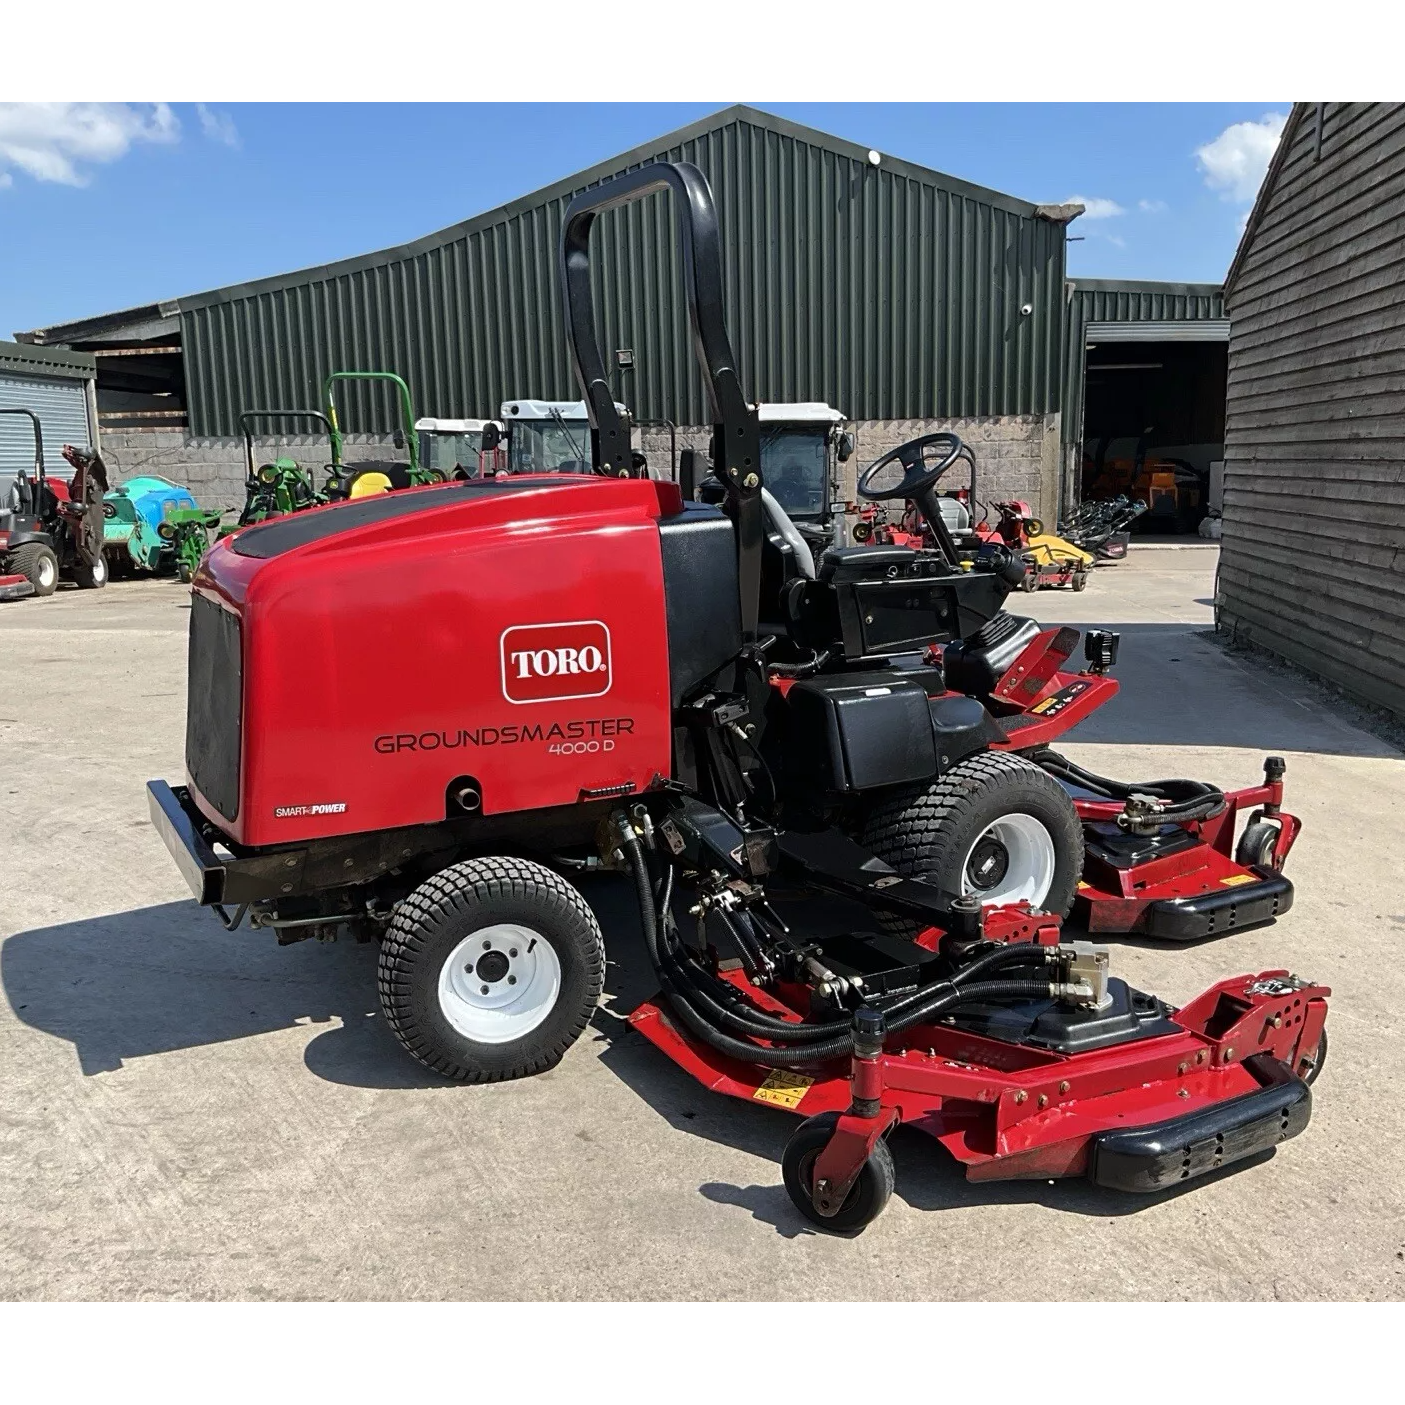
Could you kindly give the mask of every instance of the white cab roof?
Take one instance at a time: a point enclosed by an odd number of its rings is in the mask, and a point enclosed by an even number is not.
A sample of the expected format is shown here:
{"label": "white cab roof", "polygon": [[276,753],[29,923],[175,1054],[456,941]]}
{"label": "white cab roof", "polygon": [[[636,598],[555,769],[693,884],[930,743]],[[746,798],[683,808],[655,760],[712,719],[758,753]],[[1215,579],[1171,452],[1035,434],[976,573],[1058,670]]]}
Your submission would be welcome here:
{"label": "white cab roof", "polygon": [[761,403],[758,407],[758,418],[760,423],[781,423],[834,425],[844,423],[846,418],[842,413],[823,403],[811,402],[793,403]]}
{"label": "white cab roof", "polygon": [[[500,414],[503,419],[551,420],[554,412],[567,421],[584,421],[588,419],[585,401],[565,402],[554,402],[526,399],[516,399],[502,402]],[[626,406],[616,401],[616,410],[623,415],[628,413]]]}
{"label": "white cab roof", "polygon": [[438,419],[426,417],[416,421],[415,430],[421,431],[451,434],[480,433],[491,421],[479,419]]}

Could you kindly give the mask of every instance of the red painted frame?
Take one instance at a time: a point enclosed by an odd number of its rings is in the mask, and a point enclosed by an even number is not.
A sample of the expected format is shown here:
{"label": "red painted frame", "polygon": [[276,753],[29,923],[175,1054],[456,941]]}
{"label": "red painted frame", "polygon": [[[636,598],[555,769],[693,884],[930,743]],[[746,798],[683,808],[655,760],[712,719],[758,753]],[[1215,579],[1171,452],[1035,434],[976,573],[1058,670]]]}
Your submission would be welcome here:
{"label": "red painted frame", "polygon": [[[1072,1055],[998,1041],[940,1024],[916,1027],[902,1035],[907,1047],[816,1069],[813,1080],[787,1108],[802,1117],[835,1110],[841,1114],[836,1132],[816,1163],[815,1179],[827,1179],[840,1197],[878,1140],[896,1123],[910,1123],[942,1143],[974,1181],[1069,1176],[1084,1173],[1091,1141],[1100,1132],[1152,1125],[1260,1088],[1244,1059],[1267,1053],[1298,1073],[1320,1046],[1330,988],[1312,983],[1279,995],[1252,988],[1287,972],[1271,971],[1222,980],[1173,1014],[1177,1033]],[[675,1025],[661,996],[634,1010],[630,1023],[705,1087],[737,1098],[770,1102],[767,1070],[720,1053]],[[723,973],[748,1002],[767,1013],[795,1017],[798,1012],[735,971]],[[878,1107],[874,1117],[852,1114],[856,1099],[868,1099]]]}

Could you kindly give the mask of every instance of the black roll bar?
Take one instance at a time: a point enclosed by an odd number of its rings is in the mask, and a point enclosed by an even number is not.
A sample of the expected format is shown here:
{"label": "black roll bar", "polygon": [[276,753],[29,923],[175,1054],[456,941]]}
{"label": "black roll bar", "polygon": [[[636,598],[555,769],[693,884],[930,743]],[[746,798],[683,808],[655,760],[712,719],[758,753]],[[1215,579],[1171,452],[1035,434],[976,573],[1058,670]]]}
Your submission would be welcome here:
{"label": "black roll bar", "polygon": [[[307,419],[320,422],[330,440],[334,431],[329,418],[318,410],[295,410],[253,410],[240,413],[239,422],[245,445],[249,478],[254,478],[255,471],[252,423],[260,420],[283,421],[298,419]],[[313,476],[309,470],[309,478]]]}
{"label": "black roll bar", "polygon": [[575,197],[565,213],[561,251],[563,293],[573,366],[582,389],[592,430],[592,454],[596,472],[627,477],[633,470],[628,421],[616,409],[596,331],[589,265],[590,231],[599,212],[669,189],[677,199],[677,222],[694,351],[705,378],[713,414],[716,449],[713,470],[725,488],[737,529],[739,597],[744,640],[755,641],[759,608],[761,551],[764,537],[760,444],[756,410],[746,400],[725,324],[719,224],[710,188],[701,170],[690,163],[655,162],[607,180]]}
{"label": "black roll bar", "polygon": [[[35,456],[33,481],[36,485],[45,482],[44,455],[41,422],[37,414],[28,408],[18,407],[0,407],[0,414],[13,414],[27,416],[31,422],[35,445]],[[21,498],[21,511],[27,515],[37,510],[38,502],[30,494],[24,481],[26,477],[21,470],[18,476],[21,481],[18,486]],[[30,499],[27,504],[24,499]]]}

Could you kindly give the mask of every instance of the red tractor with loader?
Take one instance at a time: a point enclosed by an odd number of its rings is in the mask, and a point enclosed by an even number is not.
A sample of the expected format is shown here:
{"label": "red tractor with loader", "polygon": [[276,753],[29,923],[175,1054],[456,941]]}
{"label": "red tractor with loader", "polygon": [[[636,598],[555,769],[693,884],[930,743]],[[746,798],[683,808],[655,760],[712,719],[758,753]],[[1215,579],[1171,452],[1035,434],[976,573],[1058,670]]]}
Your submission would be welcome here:
{"label": "red tractor with loader", "polygon": [[[379,992],[385,1019],[410,1055],[447,1078],[481,1083],[533,1074],[557,1062],[591,1019],[604,981],[604,940],[577,876],[604,867],[629,878],[660,993],[632,1013],[635,1028],[708,1087],[801,1115],[781,1168],[796,1208],[820,1228],[854,1233],[879,1214],[894,1185],[887,1134],[909,1122],[941,1142],[975,1180],[1076,1175],[1116,1190],[1155,1191],[1255,1156],[1303,1130],[1325,1052],[1326,987],[1277,969],[1229,978],[1178,1009],[1112,975],[1107,948],[1067,938],[1060,924],[1077,903],[1091,929],[1197,939],[1273,919],[1292,901],[1282,865],[1298,827],[1283,809],[1282,763],[1268,760],[1263,785],[1232,795],[1198,782],[1119,783],[1076,768],[1049,745],[1114,691],[1115,635],[1089,631],[1082,669],[1071,662],[1079,636],[1004,611],[1023,564],[995,546],[964,570],[934,498],[955,451],[946,435],[902,445],[898,494],[925,516],[932,548],[830,547],[817,555],[762,487],[760,435],[724,325],[719,222],[704,176],[691,164],[654,163],[595,186],[566,210],[561,263],[573,362],[588,406],[593,475],[503,476],[384,494],[252,526],[212,549],[193,581],[185,786],[148,783],[151,817],[197,897],[232,927],[246,915],[284,942],[346,930],[379,943]],[[676,485],[640,476],[597,339],[589,273],[590,233],[600,212],[660,192],[674,196],[694,346],[712,399],[718,504],[684,501]]]}

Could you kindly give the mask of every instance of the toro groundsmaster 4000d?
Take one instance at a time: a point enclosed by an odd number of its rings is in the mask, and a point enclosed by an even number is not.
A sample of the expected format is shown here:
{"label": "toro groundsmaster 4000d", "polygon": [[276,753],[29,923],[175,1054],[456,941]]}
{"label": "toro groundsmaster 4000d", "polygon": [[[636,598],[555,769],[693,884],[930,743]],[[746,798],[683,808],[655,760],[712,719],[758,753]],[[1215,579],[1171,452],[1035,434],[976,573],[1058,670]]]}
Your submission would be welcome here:
{"label": "toro groundsmaster 4000d", "polygon": [[[640,1032],[710,1087],[805,1116],[784,1153],[784,1180],[800,1212],[832,1231],[855,1231],[881,1211],[894,1181],[886,1134],[907,1121],[938,1138],[975,1179],[1079,1175],[1120,1190],[1158,1190],[1267,1150],[1305,1127],[1323,1054],[1327,990],[1279,969],[1225,980],[1178,1010],[1110,975],[1106,949],[1060,935],[1084,863],[1077,783],[1012,748],[1025,722],[1037,748],[1076,717],[1086,693],[1107,687],[1108,639],[1093,636],[1094,667],[1047,692],[1073,645],[1001,610],[1023,568],[998,547],[962,571],[942,549],[830,548],[815,562],[799,533],[763,500],[758,416],[745,399],[724,325],[718,221],[701,171],[661,162],[599,185],[568,208],[561,253],[572,351],[590,412],[593,475],[510,476],[392,493],[253,526],[211,551],[193,582],[186,788],[149,783],[152,818],[198,897],[232,926],[244,912],[285,941],[347,928],[380,942],[380,997],[389,1025],[414,1057],[447,1077],[490,1082],[550,1067],[583,1031],[603,986],[603,936],[569,874],[603,864],[630,876],[661,993],[631,1016]],[[640,478],[594,332],[587,247],[598,212],[662,190],[675,196],[694,343],[711,395],[722,506],[684,502],[675,484]],[[1133,876],[1217,845],[1234,815],[1218,791],[1167,783],[1091,799],[1112,869]],[[927,467],[920,444],[908,447],[907,492],[926,509],[951,444]],[[1134,884],[1097,898],[1127,928],[1145,913]],[[1259,791],[1265,827],[1281,834],[1278,779]],[[1007,684],[1010,650],[1041,673],[1032,690]]]}

